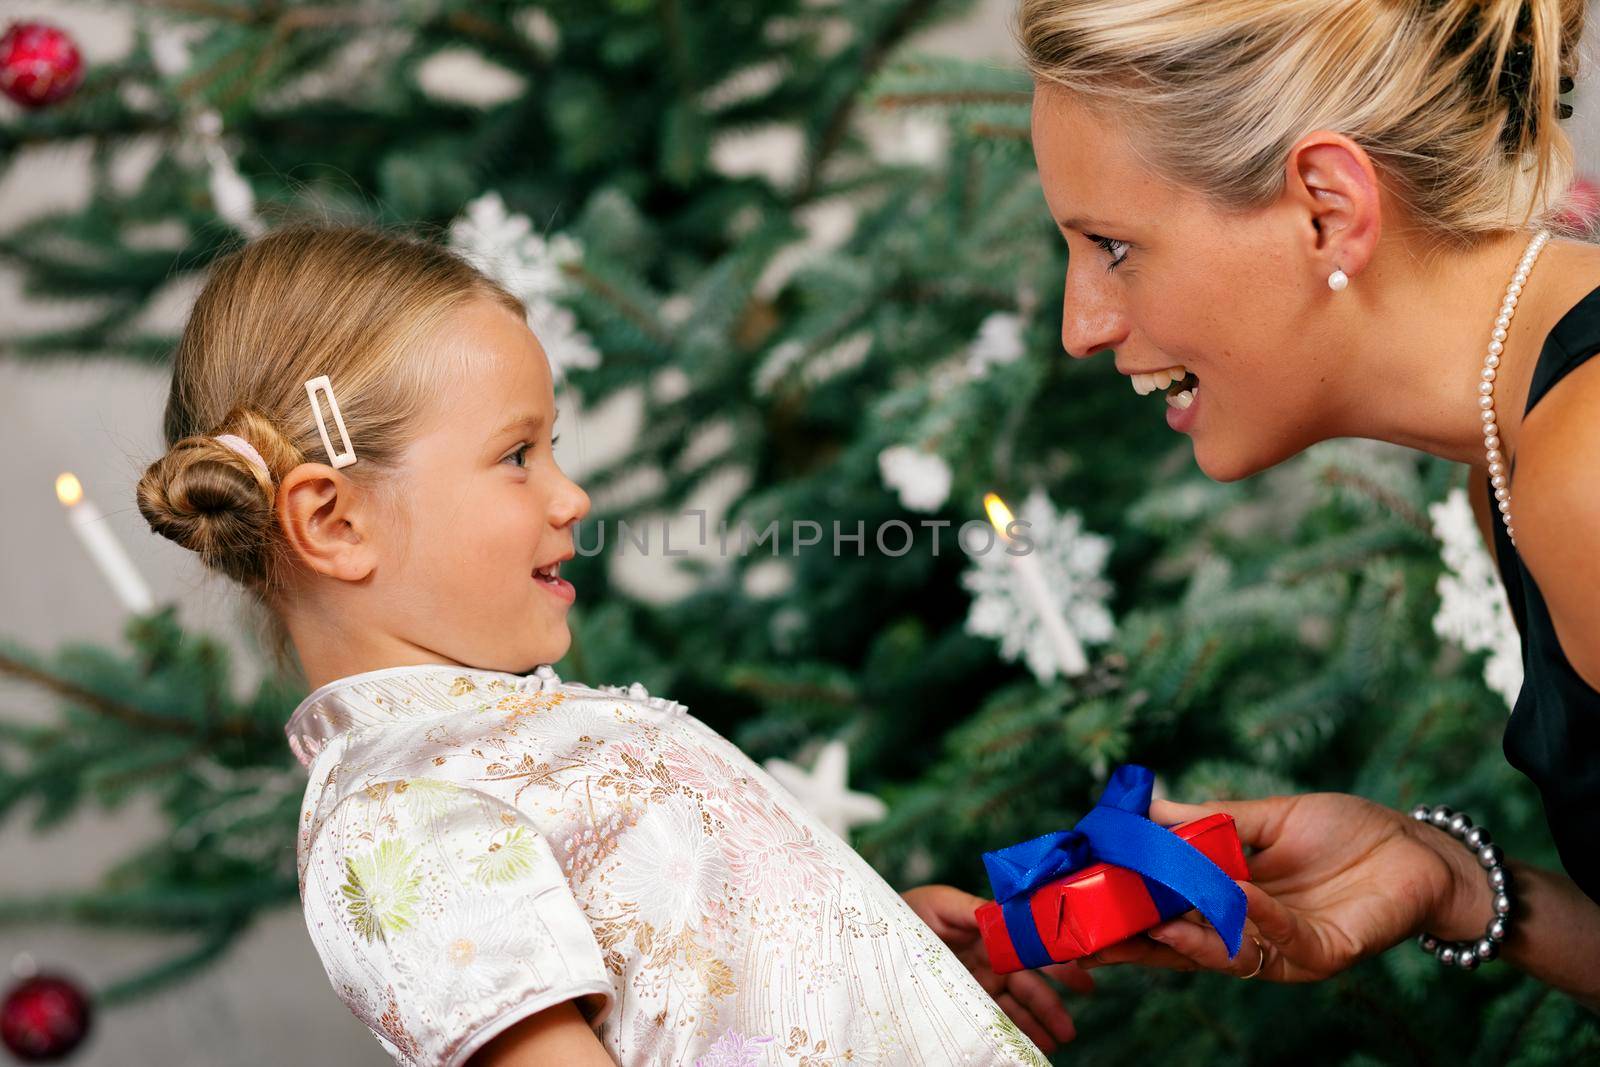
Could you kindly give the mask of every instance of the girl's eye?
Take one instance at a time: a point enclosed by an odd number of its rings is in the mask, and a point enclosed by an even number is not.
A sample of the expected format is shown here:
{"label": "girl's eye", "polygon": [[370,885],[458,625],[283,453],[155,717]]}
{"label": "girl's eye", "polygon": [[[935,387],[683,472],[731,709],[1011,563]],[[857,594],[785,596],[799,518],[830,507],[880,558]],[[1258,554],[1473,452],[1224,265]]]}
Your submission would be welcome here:
{"label": "girl's eye", "polygon": [[[518,467],[526,467],[526,453],[535,446],[530,443],[523,443],[505,457],[505,460],[515,459]],[[554,435],[551,440],[552,449],[559,441],[560,435]]]}
{"label": "girl's eye", "polygon": [[1131,246],[1127,242],[1094,235],[1085,235],[1104,251],[1110,259],[1107,269],[1108,273],[1116,270],[1127,258],[1128,250]]}

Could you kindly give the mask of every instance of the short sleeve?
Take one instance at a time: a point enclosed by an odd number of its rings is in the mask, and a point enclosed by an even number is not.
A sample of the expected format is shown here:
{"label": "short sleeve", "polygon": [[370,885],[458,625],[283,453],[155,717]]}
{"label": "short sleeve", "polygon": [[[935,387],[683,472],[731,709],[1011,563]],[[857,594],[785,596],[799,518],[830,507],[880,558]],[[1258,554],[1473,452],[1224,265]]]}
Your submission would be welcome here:
{"label": "short sleeve", "polygon": [[308,929],[336,993],[399,1063],[438,1067],[457,1067],[502,1030],[543,1009],[573,998],[596,1027],[611,1011],[613,992],[598,943],[546,841],[521,811],[479,791],[438,780],[415,778],[376,783],[341,799],[310,839],[302,897]]}

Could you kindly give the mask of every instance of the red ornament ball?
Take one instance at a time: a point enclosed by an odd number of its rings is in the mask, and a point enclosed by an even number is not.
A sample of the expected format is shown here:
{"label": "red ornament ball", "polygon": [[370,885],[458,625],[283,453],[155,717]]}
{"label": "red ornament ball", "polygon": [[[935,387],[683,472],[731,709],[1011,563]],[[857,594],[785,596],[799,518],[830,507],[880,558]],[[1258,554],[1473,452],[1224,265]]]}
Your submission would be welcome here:
{"label": "red ornament ball", "polygon": [[72,981],[59,976],[39,974],[19,982],[0,1003],[0,1043],[14,1056],[24,1062],[48,1062],[64,1058],[84,1040],[90,1028],[91,1010],[88,998]]}
{"label": "red ornament ball", "polygon": [[36,22],[17,22],[0,37],[0,92],[25,108],[41,108],[55,103],[71,95],[82,81],[84,71],[81,54],[70,36],[56,27]]}

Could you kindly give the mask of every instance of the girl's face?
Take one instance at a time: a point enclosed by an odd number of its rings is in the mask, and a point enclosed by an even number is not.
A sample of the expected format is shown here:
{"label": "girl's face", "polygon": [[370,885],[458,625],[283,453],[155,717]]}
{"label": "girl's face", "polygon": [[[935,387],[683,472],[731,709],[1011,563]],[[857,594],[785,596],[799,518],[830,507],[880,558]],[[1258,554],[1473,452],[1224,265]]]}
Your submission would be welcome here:
{"label": "girl's face", "polygon": [[462,346],[459,377],[441,391],[434,414],[403,459],[400,536],[390,545],[371,579],[388,586],[399,638],[465,665],[521,673],[562,658],[571,643],[566,617],[576,592],[555,573],[574,554],[573,525],[589,511],[589,496],[561,472],[552,453],[555,408],[551,375],[543,349],[522,318],[485,299],[460,307],[439,333],[444,343]]}
{"label": "girl's face", "polygon": [[1142,397],[1151,418],[1163,418],[1191,437],[1198,465],[1211,478],[1230,482],[1274,465],[1330,434],[1338,400],[1333,390],[1338,345],[1315,328],[1316,266],[1296,251],[1314,232],[1288,201],[1250,214],[1222,214],[1201,198],[1157,177],[1117,128],[1079,105],[1059,87],[1040,85],[1033,100],[1033,143],[1045,198],[1070,250],[1064,297],[1063,344],[1068,354],[1080,359],[1114,347],[1118,372],[1130,376],[1180,365],[1199,379],[1193,402],[1186,411],[1170,410],[1162,387]]}

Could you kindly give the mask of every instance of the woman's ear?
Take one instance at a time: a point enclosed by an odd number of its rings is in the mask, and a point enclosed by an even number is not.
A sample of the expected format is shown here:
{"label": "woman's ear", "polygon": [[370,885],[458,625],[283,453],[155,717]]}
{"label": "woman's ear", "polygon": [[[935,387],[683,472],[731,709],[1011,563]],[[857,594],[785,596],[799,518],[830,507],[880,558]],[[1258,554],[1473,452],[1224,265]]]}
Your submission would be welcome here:
{"label": "woman's ear", "polygon": [[1303,137],[1288,153],[1284,196],[1303,221],[1307,253],[1321,266],[1331,262],[1353,278],[1365,268],[1374,254],[1382,229],[1381,186],[1369,154],[1346,136],[1330,131],[1317,131]]}
{"label": "woman's ear", "polygon": [[319,574],[345,581],[362,581],[376,568],[377,558],[371,519],[372,500],[356,484],[327,464],[303,463],[284,476],[275,497],[276,516],[298,563]]}

